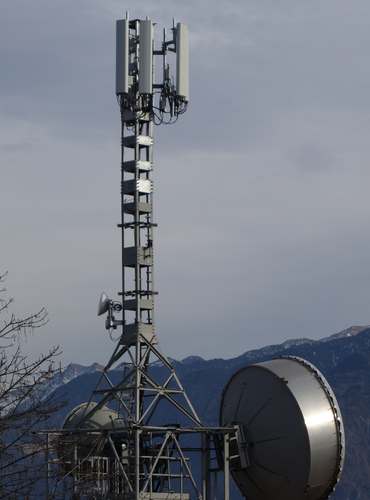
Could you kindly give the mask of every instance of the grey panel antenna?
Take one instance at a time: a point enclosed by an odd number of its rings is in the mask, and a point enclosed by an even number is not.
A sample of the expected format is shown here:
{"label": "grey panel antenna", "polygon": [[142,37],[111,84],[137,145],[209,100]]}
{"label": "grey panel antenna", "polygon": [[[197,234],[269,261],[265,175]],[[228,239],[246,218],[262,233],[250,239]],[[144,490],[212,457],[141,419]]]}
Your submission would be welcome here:
{"label": "grey panel antenna", "polygon": [[177,95],[184,99],[185,101],[189,101],[189,51],[188,28],[184,23],[178,23],[176,29],[176,91]]}
{"label": "grey panel antenna", "polygon": [[129,89],[129,21],[126,19],[116,21],[116,94],[127,94]]}
{"label": "grey panel antenna", "polygon": [[140,28],[139,63],[140,68],[139,79],[139,94],[152,94],[153,90],[153,25],[151,20],[142,20],[140,23]]}

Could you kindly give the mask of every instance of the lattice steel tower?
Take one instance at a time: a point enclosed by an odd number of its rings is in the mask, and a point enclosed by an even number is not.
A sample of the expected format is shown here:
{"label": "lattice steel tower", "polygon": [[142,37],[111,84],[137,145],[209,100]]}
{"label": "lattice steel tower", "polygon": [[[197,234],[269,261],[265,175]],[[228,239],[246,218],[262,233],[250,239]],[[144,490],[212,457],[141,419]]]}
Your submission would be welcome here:
{"label": "lattice steel tower", "polygon": [[[165,30],[158,50],[154,45],[154,26],[151,20],[126,19],[116,21],[116,93],[121,115],[121,219],[119,225],[122,241],[122,289],[119,293],[121,300],[112,300],[102,293],[97,314],[106,314],[106,328],[113,334],[117,331],[116,346],[105,368],[90,401],[76,408],[67,418],[63,428],[66,436],[73,428],[98,438],[86,460],[86,438],[78,438],[80,450],[75,451],[73,474],[76,492],[82,492],[81,472],[86,461],[91,461],[91,473],[104,480],[96,489],[103,498],[116,498],[186,500],[193,498],[206,500],[210,495],[211,473],[223,472],[225,477],[222,498],[229,498],[229,440],[235,438],[235,428],[207,428],[202,424],[169,359],[159,351],[154,320],[154,300],[156,293],[153,278],[154,255],[153,188],[153,129],[155,124],[175,122],[186,110],[189,98],[188,53],[188,29],[183,23],[174,24],[168,37]],[[194,473],[189,453],[199,453],[198,472]],[[172,78],[168,61],[173,54],[176,62],[176,79]],[[162,421],[164,413],[176,423],[164,423],[157,418],[160,405]],[[160,61],[156,72],[154,60]]]}

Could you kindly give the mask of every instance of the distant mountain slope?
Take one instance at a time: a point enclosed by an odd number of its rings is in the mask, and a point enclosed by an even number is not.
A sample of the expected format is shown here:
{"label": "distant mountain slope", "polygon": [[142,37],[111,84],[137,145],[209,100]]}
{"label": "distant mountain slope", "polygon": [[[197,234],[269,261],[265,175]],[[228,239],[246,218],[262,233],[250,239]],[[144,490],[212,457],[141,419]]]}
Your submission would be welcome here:
{"label": "distant mountain slope", "polygon": [[45,396],[52,393],[61,386],[64,386],[74,379],[82,375],[90,373],[95,373],[103,370],[103,366],[96,363],[86,366],[74,363],[70,363],[65,369],[55,375],[46,385]]}
{"label": "distant mountain slope", "polygon": [[[339,333],[318,341],[306,339],[291,340],[278,345],[274,345],[247,352],[236,358],[226,360],[222,359],[205,360],[196,356],[180,361],[174,361],[176,369],[196,409],[207,424],[217,424],[221,393],[229,377],[237,370],[245,365],[285,355],[300,356],[315,364],[322,372],[334,389],[342,411],[345,424],[347,447],[346,463],[342,480],[336,492],[331,498],[335,500],[370,500],[370,327],[352,327]],[[95,368],[87,367],[73,370],[70,365],[67,369],[66,381],[55,390],[56,397],[65,400],[67,404],[54,423],[59,425],[67,412],[76,405],[88,399],[97,381],[101,368],[100,364]],[[163,421],[169,421],[170,415],[162,415]],[[160,370],[159,366],[153,366],[152,370]],[[112,376],[118,380],[119,372]]]}

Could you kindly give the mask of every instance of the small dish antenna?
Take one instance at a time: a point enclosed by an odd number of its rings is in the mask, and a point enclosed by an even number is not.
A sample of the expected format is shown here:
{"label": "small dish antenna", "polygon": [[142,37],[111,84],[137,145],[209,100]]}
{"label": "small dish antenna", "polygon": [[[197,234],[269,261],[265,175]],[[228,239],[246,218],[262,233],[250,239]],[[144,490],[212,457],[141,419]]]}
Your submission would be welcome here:
{"label": "small dish antenna", "polygon": [[108,296],[103,292],[100,297],[98,307],[98,311],[97,315],[100,316],[107,312],[109,310],[110,304],[110,300]]}

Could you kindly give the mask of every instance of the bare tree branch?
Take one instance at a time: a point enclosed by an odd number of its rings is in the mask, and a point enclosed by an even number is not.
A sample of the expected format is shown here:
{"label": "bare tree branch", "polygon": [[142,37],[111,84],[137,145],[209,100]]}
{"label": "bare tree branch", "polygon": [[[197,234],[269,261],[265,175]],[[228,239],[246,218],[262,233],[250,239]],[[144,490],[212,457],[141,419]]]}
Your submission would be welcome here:
{"label": "bare tree branch", "polygon": [[45,471],[41,464],[41,459],[45,453],[45,444],[36,431],[59,409],[61,404],[53,400],[46,392],[47,384],[57,372],[56,360],[60,353],[59,347],[54,347],[48,352],[34,359],[23,353],[22,342],[25,337],[48,323],[48,315],[45,308],[41,308],[38,312],[22,317],[16,316],[11,310],[13,299],[8,297],[4,284],[8,273],[2,273],[0,277],[0,498],[10,498],[15,500],[23,498],[38,498],[37,488],[45,475]]}

